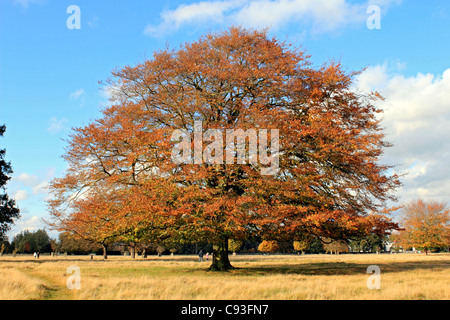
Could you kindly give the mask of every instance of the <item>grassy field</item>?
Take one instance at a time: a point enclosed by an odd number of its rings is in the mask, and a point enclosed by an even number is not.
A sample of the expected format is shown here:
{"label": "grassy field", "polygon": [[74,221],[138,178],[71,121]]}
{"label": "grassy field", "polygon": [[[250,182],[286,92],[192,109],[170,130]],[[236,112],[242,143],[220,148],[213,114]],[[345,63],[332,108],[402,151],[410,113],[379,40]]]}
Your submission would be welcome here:
{"label": "grassy field", "polygon": [[[138,256],[134,261],[129,257],[110,257],[105,261],[98,255],[92,262],[88,256],[42,256],[37,260],[30,256],[0,256],[0,299],[96,299],[182,299],[238,299],[286,300],[293,299],[337,299],[341,300],[364,299],[422,299],[445,300],[450,299],[450,254],[378,254],[348,255],[238,255],[230,258],[231,262],[237,269],[226,272],[212,272],[207,269],[211,261],[197,262],[197,256],[149,256],[146,260]],[[377,265],[381,272],[381,289],[367,289],[367,280],[370,275],[366,273],[368,265]],[[80,279],[81,289],[68,289],[67,280],[71,274],[67,273],[67,268],[73,265],[79,266],[81,274]]]}

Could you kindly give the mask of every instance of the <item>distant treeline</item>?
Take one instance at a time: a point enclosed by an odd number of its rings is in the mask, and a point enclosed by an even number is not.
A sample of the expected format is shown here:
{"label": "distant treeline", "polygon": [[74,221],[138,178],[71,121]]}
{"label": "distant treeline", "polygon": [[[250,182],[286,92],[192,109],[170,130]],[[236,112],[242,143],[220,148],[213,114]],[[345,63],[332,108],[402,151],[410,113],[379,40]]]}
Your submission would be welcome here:
{"label": "distant treeline", "polygon": [[[325,241],[322,239],[313,239],[299,249],[298,243],[297,246],[294,241],[277,242],[275,246],[260,245],[265,241],[258,239],[253,239],[238,241],[230,243],[230,252],[238,252],[243,254],[247,254],[263,252],[280,253],[306,253],[313,254],[331,252],[374,252],[385,251],[387,238],[372,234],[362,239],[344,242],[330,241]],[[57,240],[50,238],[46,230],[38,230],[34,232],[30,231],[24,231],[14,237],[11,243],[7,241],[0,242],[1,254],[19,253],[30,254],[35,252],[44,253],[63,253],[79,255],[92,254],[102,254],[102,247],[98,244],[83,239],[71,237],[68,233],[60,233]],[[183,243],[141,244],[115,243],[109,247],[108,254],[123,254],[129,251],[132,245],[138,254],[168,254],[172,253],[181,254],[197,254],[201,249],[204,253],[208,252],[212,253],[212,243],[198,242],[200,243]]]}
{"label": "distant treeline", "polygon": [[40,253],[51,252],[51,242],[52,240],[47,233],[46,230],[38,230],[33,232],[26,230],[18,234],[14,237],[12,242],[10,244],[7,240],[1,241],[1,253],[31,253],[38,252]]}

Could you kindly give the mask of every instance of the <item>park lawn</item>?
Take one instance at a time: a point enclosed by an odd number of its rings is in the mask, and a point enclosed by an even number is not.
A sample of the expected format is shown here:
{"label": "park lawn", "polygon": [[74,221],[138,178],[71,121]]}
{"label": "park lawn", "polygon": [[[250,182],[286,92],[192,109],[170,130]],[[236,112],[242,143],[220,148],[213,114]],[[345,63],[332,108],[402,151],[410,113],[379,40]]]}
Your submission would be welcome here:
{"label": "park lawn", "polygon": [[[231,264],[238,268],[227,272],[213,272],[208,270],[210,261],[198,262],[196,256],[148,256],[147,260],[139,256],[134,260],[129,257],[110,256],[107,261],[97,255],[92,262],[88,256],[41,256],[37,261],[31,256],[0,256],[0,299],[57,299],[61,300],[78,299],[88,300],[117,299],[156,299],[160,300],[185,299],[237,299],[279,300],[314,299],[350,300],[357,299],[421,299],[450,300],[450,254],[343,254],[338,255],[238,255],[230,257]],[[377,265],[380,269],[381,289],[367,289],[367,279],[371,276],[367,272],[368,265]],[[67,280],[71,274],[67,272],[67,268],[73,265],[80,267],[80,289],[68,289]]]}

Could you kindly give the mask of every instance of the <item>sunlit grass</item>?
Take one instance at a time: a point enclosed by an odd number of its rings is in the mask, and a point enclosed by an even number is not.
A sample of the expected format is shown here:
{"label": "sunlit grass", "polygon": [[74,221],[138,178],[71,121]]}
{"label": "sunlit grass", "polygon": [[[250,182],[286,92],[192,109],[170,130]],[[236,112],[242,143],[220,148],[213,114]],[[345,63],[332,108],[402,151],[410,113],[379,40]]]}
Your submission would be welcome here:
{"label": "sunlit grass", "polygon": [[[160,257],[150,256],[146,259],[112,256],[106,261],[97,256],[93,261],[84,256],[53,257],[43,256],[37,261],[31,257],[19,256],[15,257],[5,256],[0,258],[0,299],[177,299],[313,299],[450,299],[450,255],[446,254],[421,255],[417,254],[371,254],[367,255],[273,255],[268,256],[254,255],[238,255],[230,258],[233,265],[238,268],[227,272],[213,272],[208,270],[209,262],[198,263],[196,256],[166,256]],[[81,271],[81,290],[69,290],[66,285],[67,278],[71,275],[66,273],[69,265],[78,265]],[[381,289],[368,289],[366,283],[369,276],[366,272],[369,265],[379,265],[381,272]]]}
{"label": "sunlit grass", "polygon": [[18,269],[14,266],[7,265],[6,267],[0,264],[0,299],[5,300],[21,300],[25,299],[29,300],[34,299],[39,299],[43,297],[45,293],[45,282],[39,279],[33,277],[25,273]]}

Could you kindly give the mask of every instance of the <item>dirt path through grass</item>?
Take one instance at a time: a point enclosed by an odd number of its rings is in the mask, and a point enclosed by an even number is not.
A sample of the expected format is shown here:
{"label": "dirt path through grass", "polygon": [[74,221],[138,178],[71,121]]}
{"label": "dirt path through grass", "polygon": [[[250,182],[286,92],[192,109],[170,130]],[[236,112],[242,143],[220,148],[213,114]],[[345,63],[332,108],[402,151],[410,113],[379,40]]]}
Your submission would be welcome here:
{"label": "dirt path through grass", "polygon": [[51,278],[51,274],[43,274],[35,268],[25,268],[20,270],[32,278],[35,278],[39,280],[44,283],[40,285],[43,292],[41,299],[44,300],[71,300],[76,299],[75,295],[73,291],[67,288],[66,284],[62,284],[56,279],[52,277]]}

